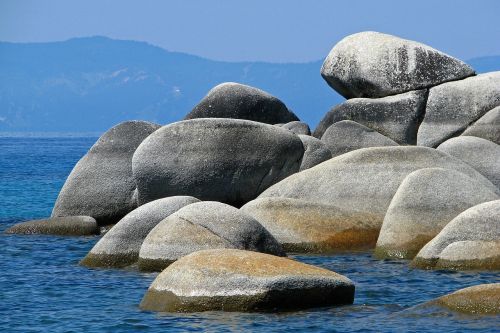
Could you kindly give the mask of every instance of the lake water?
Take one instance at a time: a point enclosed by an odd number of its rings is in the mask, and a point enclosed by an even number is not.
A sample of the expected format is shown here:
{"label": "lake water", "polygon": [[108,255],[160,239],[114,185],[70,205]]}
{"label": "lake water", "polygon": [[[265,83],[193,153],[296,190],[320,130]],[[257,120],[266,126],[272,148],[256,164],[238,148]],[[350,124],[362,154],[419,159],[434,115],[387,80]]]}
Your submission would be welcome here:
{"label": "lake water", "polygon": [[138,306],[143,295],[156,275],[140,273],[132,268],[121,270],[93,270],[78,266],[78,262],[95,244],[99,237],[79,237],[19,236],[2,234],[6,228],[19,221],[49,216],[54,202],[65,179],[74,165],[95,141],[96,137],[79,137],[71,136],[51,138],[23,137],[5,137],[0,135],[0,295],[0,332],[115,332],[240,331],[269,332],[296,331],[353,332],[382,331],[395,332],[419,331],[434,332],[462,332],[467,331],[492,332],[500,326],[499,317],[477,317],[455,314],[439,309],[411,309],[415,305],[458,289],[481,283],[500,282],[500,274],[493,272],[467,272],[425,271],[409,269],[406,262],[373,260],[370,253],[357,253],[323,256],[292,256],[298,260],[330,269],[345,275],[356,283],[355,305],[276,314],[211,312],[191,314],[161,314],[141,311]]}

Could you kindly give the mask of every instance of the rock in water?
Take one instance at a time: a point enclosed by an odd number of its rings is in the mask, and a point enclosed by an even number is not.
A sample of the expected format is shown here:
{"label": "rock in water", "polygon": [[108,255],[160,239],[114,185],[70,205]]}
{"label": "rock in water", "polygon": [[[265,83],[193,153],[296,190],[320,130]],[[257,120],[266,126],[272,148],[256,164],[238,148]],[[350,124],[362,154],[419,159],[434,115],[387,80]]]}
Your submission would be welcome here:
{"label": "rock in water", "polygon": [[298,171],[305,150],[298,136],[287,130],[271,125],[246,120],[213,118],[177,122],[163,127],[148,137],[138,148],[133,157],[133,172],[137,183],[139,204],[142,204],[159,198],[178,195],[186,195],[193,196],[201,200],[210,200],[224,202],[238,207],[253,199],[269,186]]}
{"label": "rock in water", "polygon": [[270,124],[285,123],[299,120],[286,106],[282,101],[262,90],[249,86],[232,82],[227,82],[218,85],[211,89],[205,97],[194,108],[185,118],[184,120],[200,118],[228,118],[243,119]]}
{"label": "rock in water", "polygon": [[323,162],[331,158],[332,156],[331,152],[323,142],[313,137],[306,135],[299,135],[304,147],[305,151],[303,156],[301,165],[299,171],[305,170]]}
{"label": "rock in water", "polygon": [[433,86],[449,81],[462,79],[469,76],[474,75],[474,70],[463,62],[439,51],[420,43],[381,33],[368,31],[354,34],[346,37],[334,46],[325,60],[321,69],[321,74],[330,86],[346,98],[361,97],[382,97]]}
{"label": "rock in water", "polygon": [[470,165],[489,180],[500,189],[500,146],[488,140],[476,137],[460,136],[449,140],[440,145],[437,149],[450,155]]}
{"label": "rock in water", "polygon": [[423,118],[425,111],[425,106],[427,95],[427,90],[419,90],[396,95],[373,99],[367,98],[354,98],[346,101],[334,107],[326,114],[318,125],[314,132],[314,137],[321,138],[325,132],[331,125],[344,120],[351,120],[375,130],[402,145],[415,145],[417,141],[417,129]]}
{"label": "rock in water", "polygon": [[419,268],[434,269],[475,270],[500,270],[500,200],[495,200],[477,205],[464,211],[455,218],[443,228],[441,232],[431,241],[424,246],[413,260],[412,265]]}
{"label": "rock in water", "polygon": [[281,127],[285,129],[287,129],[298,135],[305,135],[309,136],[311,134],[309,126],[305,123],[300,121],[294,121],[282,125]]}
{"label": "rock in water", "polygon": [[67,236],[78,236],[99,235],[99,228],[95,219],[88,216],[69,216],[67,217],[58,217],[39,220],[35,220],[19,223],[5,230],[5,233],[10,234],[43,234]]}
{"label": "rock in water", "polygon": [[328,148],[331,151],[332,157],[335,157],[357,149],[372,147],[391,146],[399,146],[396,142],[388,138],[372,129],[350,120],[343,120],[332,125],[328,128],[321,138],[321,140]]}
{"label": "rock in water", "polygon": [[119,124],[104,133],[81,160],[76,164],[60,192],[52,212],[52,217],[85,215],[95,218],[100,225],[115,223],[125,215],[137,207],[137,203],[132,196],[136,187],[132,172],[132,156],[140,143],[160,126],[152,123],[141,121],[128,121]]}
{"label": "rock in water", "polygon": [[148,235],[142,244],[139,255],[139,269],[146,271],[160,271],[181,257],[193,252],[206,249],[223,248],[231,248],[263,252],[281,256],[285,255],[280,245],[264,227],[254,219],[235,208],[222,203],[209,201],[188,205],[160,222]]}
{"label": "rock in water", "polygon": [[331,204],[317,203],[297,199],[283,198],[258,198],[244,205],[241,210],[255,218],[271,233],[287,252],[312,253],[331,253],[335,252],[370,249],[375,246],[381,223],[375,219],[370,220],[356,215],[347,213]]}
{"label": "rock in water", "polygon": [[375,251],[375,256],[379,258],[399,258],[412,259],[422,247],[438,234],[446,224],[466,209],[481,203],[500,199],[493,185],[486,187],[481,183],[457,171],[438,168],[429,168],[415,171],[408,175],[401,184],[393,198],[385,216]]}
{"label": "rock in water", "polygon": [[426,113],[423,121],[418,131],[417,140],[418,145],[435,147],[449,138],[458,135],[468,127],[472,123],[477,120],[493,108],[500,105],[500,71],[483,74],[477,76],[454,82],[449,82],[430,89],[426,109]]}
{"label": "rock in water", "polygon": [[218,250],[207,250],[196,252],[182,258],[160,273],[150,286],[141,303],[140,307],[145,310],[168,312],[193,312],[219,310],[226,311],[264,311],[302,309],[313,307],[347,304],[352,304],[354,299],[354,283],[344,276],[325,269],[297,262],[293,260],[255,252],[230,249],[220,249]]}
{"label": "rock in water", "polygon": [[139,255],[139,251],[144,240],[151,230],[164,219],[178,210],[185,206],[199,201],[198,199],[187,196],[178,196],[160,199],[148,203],[132,211],[123,218],[105,234],[80,263],[89,267],[124,267],[137,262]]}
{"label": "rock in water", "polygon": [[500,106],[489,111],[477,121],[466,129],[462,134],[462,136],[473,136],[485,139],[493,142],[500,145]]}

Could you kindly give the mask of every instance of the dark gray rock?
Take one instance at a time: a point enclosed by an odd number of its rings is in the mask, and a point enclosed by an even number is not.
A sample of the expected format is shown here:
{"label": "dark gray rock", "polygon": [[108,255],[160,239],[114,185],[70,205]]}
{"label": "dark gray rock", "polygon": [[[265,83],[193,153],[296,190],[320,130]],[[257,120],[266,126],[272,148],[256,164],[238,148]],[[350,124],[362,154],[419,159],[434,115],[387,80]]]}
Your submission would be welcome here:
{"label": "dark gray rock", "polygon": [[164,219],[178,210],[185,206],[199,201],[198,199],[186,196],[175,196],[156,200],[143,205],[129,213],[108,231],[91,250],[81,262],[82,265],[90,267],[124,267],[135,263],[139,257],[139,251],[144,240],[151,230]]}
{"label": "dark gray rock", "polygon": [[332,125],[327,129],[321,138],[322,141],[330,151],[333,157],[335,157],[357,149],[372,147],[391,146],[399,146],[396,142],[370,128],[353,121],[347,120],[343,120]]}
{"label": "dark gray rock", "polygon": [[500,71],[482,74],[477,76],[454,82],[450,82],[434,87],[430,89],[426,109],[426,113],[423,121],[418,130],[417,141],[418,145],[431,147],[435,147],[449,138],[459,135],[470,125],[495,107],[500,106]]}
{"label": "dark gray rock", "polygon": [[332,156],[331,152],[323,142],[313,137],[306,135],[298,135],[302,142],[305,150],[299,172],[309,168],[310,168],[331,158]]}
{"label": "dark gray rock", "polygon": [[361,97],[382,97],[433,86],[449,81],[458,80],[475,74],[474,70],[463,62],[426,45],[416,42],[381,33],[368,31],[354,34],[346,37],[333,47],[322,66],[321,74],[330,86],[346,98]]}
{"label": "dark gray rock", "polygon": [[284,124],[281,125],[282,128],[287,129],[298,135],[309,135],[311,134],[309,126],[305,123],[300,121],[295,121]]}
{"label": "dark gray rock", "polygon": [[99,228],[95,219],[88,216],[68,216],[66,217],[58,217],[39,220],[35,220],[19,223],[7,229],[4,233],[11,234],[42,234],[68,236],[78,236],[99,235]]}
{"label": "dark gray rock", "polygon": [[136,187],[132,172],[132,157],[136,149],[142,141],[161,126],[152,123],[141,121],[128,121],[119,124],[104,133],[74,167],[60,192],[52,212],[52,217],[85,215],[94,217],[99,224],[114,224],[125,215],[137,207],[137,203],[132,196]]}
{"label": "dark gray rock", "polygon": [[232,82],[227,82],[218,85],[211,89],[205,97],[194,108],[185,118],[184,120],[200,118],[230,118],[250,120],[269,124],[286,123],[299,120],[293,112],[289,111],[285,104],[277,98],[259,89],[249,86]]}
{"label": "dark gray rock", "polygon": [[287,130],[271,125],[246,120],[214,118],[205,118],[178,122],[163,127],[148,137],[139,147],[133,157],[133,171],[138,189],[138,199],[141,204],[163,197],[179,195],[190,195],[202,200],[210,200],[223,202],[239,206],[253,199],[269,186],[298,171],[305,150],[298,136]]}
{"label": "dark gray rock", "polygon": [[298,262],[293,260],[255,252],[229,249],[199,251],[186,256],[174,263],[157,276],[149,288],[140,305],[141,309],[164,312],[193,312],[217,310],[221,311],[268,311],[302,309],[311,307],[352,304],[354,299],[354,283],[346,277],[332,271]]}
{"label": "dark gray rock", "polygon": [[444,152],[470,165],[471,166],[488,179],[500,189],[500,146],[488,140],[471,136],[460,136],[448,140],[440,145],[437,150]]}
{"label": "dark gray rock", "polygon": [[483,116],[478,120],[466,129],[462,134],[462,136],[473,136],[485,139],[493,142],[500,145],[500,106],[489,111]]}
{"label": "dark gray rock", "polygon": [[140,249],[138,265],[141,270],[150,271],[160,271],[176,260],[190,253],[204,249],[229,248],[263,252],[281,256],[285,255],[280,245],[264,227],[252,217],[233,207],[222,203],[206,201],[192,204],[185,207],[166,218],[153,228],[144,241]]}

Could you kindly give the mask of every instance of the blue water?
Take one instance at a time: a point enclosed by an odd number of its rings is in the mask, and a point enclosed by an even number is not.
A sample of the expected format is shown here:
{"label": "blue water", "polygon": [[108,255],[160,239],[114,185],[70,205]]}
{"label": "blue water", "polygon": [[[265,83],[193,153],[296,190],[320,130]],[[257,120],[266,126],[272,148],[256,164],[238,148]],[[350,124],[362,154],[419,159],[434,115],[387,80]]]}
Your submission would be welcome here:
{"label": "blue water", "polygon": [[[292,256],[301,261],[334,270],[351,278],[356,284],[356,296],[354,305],[278,314],[254,314],[213,312],[193,314],[160,314],[141,311],[137,306],[156,274],[143,274],[133,269],[117,270],[93,270],[78,266],[78,262],[95,244],[99,237],[64,238],[60,237],[6,235],[2,233],[0,237],[0,332],[105,332],[234,331],[277,332],[291,330],[297,331],[352,332],[378,331],[400,332],[413,331],[442,332],[462,332],[466,331],[491,332],[500,326],[499,317],[474,317],[450,313],[440,309],[418,310],[410,307],[455,290],[480,283],[499,282],[499,273],[427,271],[409,269],[405,262],[373,260],[370,253],[358,253],[329,256]],[[79,137],[41,138],[29,137],[0,137],[0,231],[19,221],[48,216],[62,184],[76,162],[97,138]]]}

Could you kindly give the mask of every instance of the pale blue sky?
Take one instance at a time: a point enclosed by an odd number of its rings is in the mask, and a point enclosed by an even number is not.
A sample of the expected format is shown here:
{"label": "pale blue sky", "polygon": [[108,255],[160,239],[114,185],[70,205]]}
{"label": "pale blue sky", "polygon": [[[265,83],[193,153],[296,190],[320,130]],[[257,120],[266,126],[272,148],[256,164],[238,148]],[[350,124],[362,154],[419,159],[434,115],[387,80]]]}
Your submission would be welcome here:
{"label": "pale blue sky", "polygon": [[254,0],[250,1],[222,0],[144,0],[140,1],[120,0],[89,0],[81,1],[59,0],[0,0],[0,41],[30,42],[56,41],[77,37],[99,35],[115,38],[145,41],[173,51],[185,52],[213,59],[234,61],[247,60],[256,60],[278,62],[301,62],[322,59],[336,42],[348,34],[366,30],[385,32],[420,41],[465,60],[479,56],[500,55],[500,0],[421,0],[417,1],[391,0],[363,0],[337,1],[315,0],[304,1],[290,0]]}

